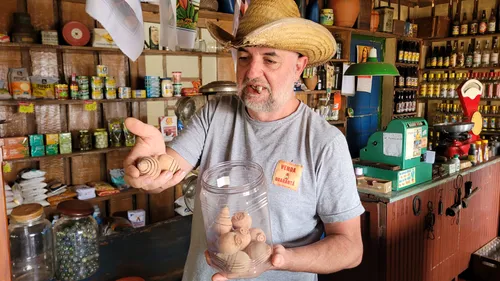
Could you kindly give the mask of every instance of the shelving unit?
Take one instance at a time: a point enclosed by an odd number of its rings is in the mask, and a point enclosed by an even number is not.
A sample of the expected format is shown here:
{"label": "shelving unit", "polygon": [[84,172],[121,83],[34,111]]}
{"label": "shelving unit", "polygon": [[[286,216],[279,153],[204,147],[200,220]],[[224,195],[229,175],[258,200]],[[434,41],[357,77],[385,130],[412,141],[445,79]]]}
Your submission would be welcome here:
{"label": "shelving unit", "polygon": [[71,153],[66,154],[50,155],[43,156],[37,157],[31,157],[15,159],[5,160],[3,162],[16,163],[34,161],[48,160],[55,159],[60,159],[74,157],[79,156],[99,154],[103,154],[111,152],[119,152],[123,151],[128,152],[134,147],[109,147],[111,148],[98,149],[94,149],[86,151],[74,151]]}

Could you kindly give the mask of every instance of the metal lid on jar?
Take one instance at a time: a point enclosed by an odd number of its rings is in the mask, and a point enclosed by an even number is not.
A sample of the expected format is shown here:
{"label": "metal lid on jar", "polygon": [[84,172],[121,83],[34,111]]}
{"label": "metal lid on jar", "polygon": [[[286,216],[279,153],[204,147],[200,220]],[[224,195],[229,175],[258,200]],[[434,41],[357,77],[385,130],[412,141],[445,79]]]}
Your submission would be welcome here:
{"label": "metal lid on jar", "polygon": [[57,205],[57,209],[61,214],[73,217],[82,217],[91,215],[94,211],[94,209],[92,205],[88,202],[80,200],[70,200],[64,201],[60,203]]}
{"label": "metal lid on jar", "polygon": [[81,130],[78,132],[83,133],[87,133],[89,131],[87,130]]}
{"label": "metal lid on jar", "polygon": [[37,219],[43,215],[43,207],[41,204],[35,203],[31,203],[33,204],[25,204],[17,207],[13,209],[11,213],[11,217],[15,220],[19,222],[27,222],[31,220]]}

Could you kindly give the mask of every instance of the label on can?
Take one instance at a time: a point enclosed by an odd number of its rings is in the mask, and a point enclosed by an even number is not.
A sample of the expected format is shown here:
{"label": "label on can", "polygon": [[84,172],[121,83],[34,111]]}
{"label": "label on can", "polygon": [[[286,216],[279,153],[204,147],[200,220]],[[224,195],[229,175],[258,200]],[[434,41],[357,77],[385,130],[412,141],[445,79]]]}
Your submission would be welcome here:
{"label": "label on can", "polygon": [[172,97],[173,95],[173,85],[170,79],[163,79],[161,83],[161,93],[162,97]]}
{"label": "label on can", "polygon": [[58,99],[64,100],[69,98],[68,93],[68,85],[64,84],[56,84],[55,87],[55,98]]}
{"label": "label on can", "polygon": [[333,25],[334,21],[334,18],[333,9],[322,9],[320,15],[320,24],[327,25]]}
{"label": "label on can", "polygon": [[118,90],[118,98],[121,99],[130,99],[131,97],[131,88],[129,87],[119,87]]}
{"label": "label on can", "polygon": [[94,89],[101,89],[103,88],[103,84],[102,77],[96,76],[92,76],[91,79],[91,88]]}
{"label": "label on can", "polygon": [[100,77],[104,77],[108,76],[108,69],[106,65],[97,65],[97,75]]}

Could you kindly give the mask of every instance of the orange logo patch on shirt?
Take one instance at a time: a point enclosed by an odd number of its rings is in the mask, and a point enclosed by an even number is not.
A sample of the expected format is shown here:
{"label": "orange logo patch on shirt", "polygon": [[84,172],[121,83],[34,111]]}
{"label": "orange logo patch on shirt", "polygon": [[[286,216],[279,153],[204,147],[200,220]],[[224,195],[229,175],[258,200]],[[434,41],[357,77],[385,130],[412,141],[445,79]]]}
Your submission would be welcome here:
{"label": "orange logo patch on shirt", "polygon": [[274,185],[283,187],[291,189],[295,191],[298,189],[299,184],[302,173],[303,167],[302,165],[295,164],[281,160],[279,160],[274,172],[272,181]]}

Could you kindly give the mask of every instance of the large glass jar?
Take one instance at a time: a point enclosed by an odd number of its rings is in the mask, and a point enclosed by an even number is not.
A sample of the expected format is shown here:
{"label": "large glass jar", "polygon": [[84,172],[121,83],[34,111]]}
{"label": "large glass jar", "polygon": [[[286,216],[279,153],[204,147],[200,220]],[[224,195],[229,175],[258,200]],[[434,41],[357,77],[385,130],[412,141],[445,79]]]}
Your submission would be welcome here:
{"label": "large glass jar", "polygon": [[107,129],[99,128],[101,129],[96,129],[94,133],[94,146],[96,149],[100,149],[107,148],[108,146],[108,134],[106,130]]}
{"label": "large glass jar", "polygon": [[271,226],[269,217],[267,187],[262,169],[258,164],[248,161],[228,161],[216,165],[206,170],[202,176],[202,188],[200,196],[209,256],[211,266],[230,279],[237,278],[250,278],[257,277],[271,266],[270,259],[272,248]]}
{"label": "large glass jar", "polygon": [[63,281],[70,280],[72,281],[84,279],[94,274],[97,270],[99,266],[99,256],[98,227],[97,223],[92,216],[94,209],[90,203],[80,200],[68,200],[58,204],[57,209],[62,216],[54,226],[56,265],[56,275],[59,280]]}
{"label": "large glass jar", "polygon": [[90,132],[87,130],[80,130],[79,133],[79,142],[80,150],[84,151],[85,150],[91,150],[92,148],[92,138]]}
{"label": "large glass jar", "polygon": [[11,214],[11,220],[8,228],[10,237],[10,252],[11,258],[12,280],[17,281],[25,280],[28,281],[42,281],[51,280],[54,276],[53,232],[51,223],[45,218],[42,205],[34,203],[35,204],[27,204],[14,208]]}

